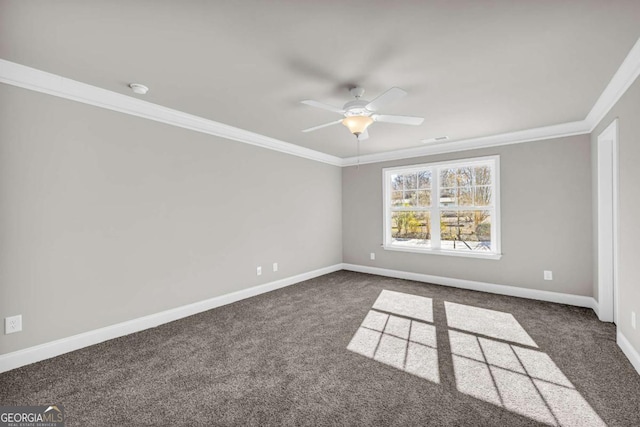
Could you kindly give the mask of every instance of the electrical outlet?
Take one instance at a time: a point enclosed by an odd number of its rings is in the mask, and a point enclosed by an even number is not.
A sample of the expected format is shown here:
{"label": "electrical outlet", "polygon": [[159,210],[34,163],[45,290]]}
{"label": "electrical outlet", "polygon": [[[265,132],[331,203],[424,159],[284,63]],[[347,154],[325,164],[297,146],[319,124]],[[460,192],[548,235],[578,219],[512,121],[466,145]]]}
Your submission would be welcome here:
{"label": "electrical outlet", "polygon": [[263,275],[262,274],[262,267],[260,266],[258,266],[256,270],[257,276]]}
{"label": "electrical outlet", "polygon": [[19,332],[22,330],[22,316],[20,315],[15,315],[17,316],[13,316],[5,318],[5,334],[9,334]]}
{"label": "electrical outlet", "polygon": [[633,311],[631,313],[631,325],[633,329],[636,329],[636,313],[637,312]]}
{"label": "electrical outlet", "polygon": [[278,263],[273,263],[273,272],[277,272],[278,270]]}
{"label": "electrical outlet", "polygon": [[370,253],[370,258],[371,260],[375,260],[375,253],[373,252]]}
{"label": "electrical outlet", "polygon": [[544,273],[544,280],[553,280],[553,278],[552,271],[549,271],[545,270]]}

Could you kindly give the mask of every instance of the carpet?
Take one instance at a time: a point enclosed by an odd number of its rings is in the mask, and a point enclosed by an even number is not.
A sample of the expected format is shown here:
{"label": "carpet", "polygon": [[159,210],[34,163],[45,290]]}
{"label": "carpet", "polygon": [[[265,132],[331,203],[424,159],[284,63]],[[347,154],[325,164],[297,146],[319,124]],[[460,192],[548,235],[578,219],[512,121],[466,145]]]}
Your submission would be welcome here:
{"label": "carpet", "polygon": [[160,326],[0,374],[0,405],[63,405],[68,426],[314,425],[481,426],[585,425],[640,426],[640,377],[615,343],[615,325],[600,322],[590,309],[497,295],[345,271],[340,271]]}

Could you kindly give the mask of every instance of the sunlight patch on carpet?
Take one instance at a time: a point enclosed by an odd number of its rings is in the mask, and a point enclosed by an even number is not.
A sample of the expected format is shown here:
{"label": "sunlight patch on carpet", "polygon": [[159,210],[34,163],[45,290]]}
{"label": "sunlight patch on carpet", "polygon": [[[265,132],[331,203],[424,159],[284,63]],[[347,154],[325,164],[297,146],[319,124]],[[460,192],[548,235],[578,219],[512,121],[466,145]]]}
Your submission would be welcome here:
{"label": "sunlight patch on carpet", "polygon": [[490,339],[459,331],[449,330],[449,337],[457,388],[460,392],[546,424],[554,426],[604,426],[606,425],[547,354],[540,351]]}
{"label": "sunlight patch on carpet", "polygon": [[[349,350],[390,366],[430,381],[439,383],[439,374],[436,342],[435,327],[415,320],[408,319],[371,310],[351,340],[347,348]],[[381,319],[385,320],[384,324],[380,326]]]}
{"label": "sunlight patch on carpet", "polygon": [[432,299],[425,297],[387,290],[383,290],[373,305],[373,309],[415,319],[421,321],[433,323]]}
{"label": "sunlight patch on carpet", "polygon": [[537,345],[515,318],[512,314],[465,305],[448,302],[445,302],[445,307],[448,327],[482,335],[533,347],[538,347]]}
{"label": "sunlight patch on carpet", "polygon": [[[456,389],[461,393],[500,407],[528,418],[551,426],[606,426],[603,421],[548,355],[538,350],[538,346],[512,314],[444,301],[449,348],[441,348],[445,355],[450,350]],[[383,289],[346,348],[368,358],[440,385],[437,341],[432,299]]]}
{"label": "sunlight patch on carpet", "polygon": [[433,321],[432,299],[428,298],[385,290],[383,290],[349,343],[347,349],[387,365],[435,383],[440,382],[438,363],[437,345],[435,328],[432,324],[424,323]]}

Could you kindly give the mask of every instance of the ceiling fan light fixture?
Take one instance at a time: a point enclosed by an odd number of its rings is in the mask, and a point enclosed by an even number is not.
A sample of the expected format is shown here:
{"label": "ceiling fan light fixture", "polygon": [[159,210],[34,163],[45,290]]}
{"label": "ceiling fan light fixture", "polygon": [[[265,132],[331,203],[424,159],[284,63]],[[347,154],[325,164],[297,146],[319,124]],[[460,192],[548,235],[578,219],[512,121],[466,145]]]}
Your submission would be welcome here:
{"label": "ceiling fan light fixture", "polygon": [[349,116],[342,120],[342,124],[348,128],[351,133],[357,136],[364,132],[370,124],[371,125],[374,121],[372,117],[366,116]]}
{"label": "ceiling fan light fixture", "polygon": [[303,104],[340,114],[345,118],[302,130],[305,133],[342,123],[360,141],[368,138],[367,128],[374,122],[378,122],[417,126],[423,124],[424,118],[420,117],[380,114],[379,109],[386,105],[407,95],[406,91],[396,87],[391,88],[371,101],[364,100],[360,97],[364,94],[364,89],[357,87],[350,90],[351,94],[355,97],[355,100],[347,102],[342,108],[311,100],[305,100],[301,101]]}

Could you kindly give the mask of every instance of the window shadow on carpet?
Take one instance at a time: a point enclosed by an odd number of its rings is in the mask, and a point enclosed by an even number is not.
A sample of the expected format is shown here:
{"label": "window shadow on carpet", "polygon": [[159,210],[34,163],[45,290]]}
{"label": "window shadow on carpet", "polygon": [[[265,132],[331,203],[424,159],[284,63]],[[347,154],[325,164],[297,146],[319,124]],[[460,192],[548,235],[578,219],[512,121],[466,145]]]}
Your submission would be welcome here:
{"label": "window shadow on carpet", "polygon": [[[444,301],[450,348],[439,350],[450,355],[452,361],[456,388],[459,392],[546,424],[554,426],[607,426],[548,355],[542,351],[512,314]],[[383,289],[348,345],[347,350],[440,385],[440,369],[438,363],[438,349],[432,299]]]}

